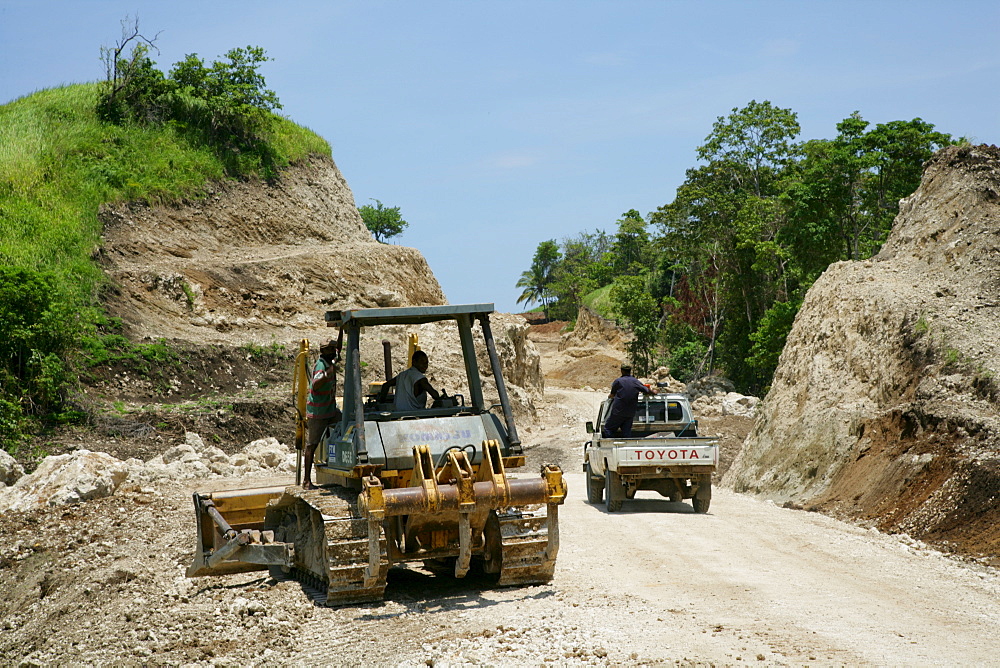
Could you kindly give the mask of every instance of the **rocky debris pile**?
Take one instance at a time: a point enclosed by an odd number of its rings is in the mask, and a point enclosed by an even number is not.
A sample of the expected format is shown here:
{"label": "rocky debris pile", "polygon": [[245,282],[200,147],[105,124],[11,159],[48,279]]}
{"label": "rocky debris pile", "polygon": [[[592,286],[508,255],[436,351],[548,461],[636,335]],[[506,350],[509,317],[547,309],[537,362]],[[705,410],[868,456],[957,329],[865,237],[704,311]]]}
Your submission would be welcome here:
{"label": "rocky debris pile", "polygon": [[674,378],[670,374],[670,368],[663,366],[656,368],[649,379],[640,379],[645,383],[651,386],[656,386],[660,392],[679,393],[687,393],[687,387],[684,383]]}
{"label": "rocky debris pile", "polygon": [[23,471],[12,485],[0,487],[0,512],[29,510],[37,508],[77,503],[112,496],[125,482],[134,487],[165,481],[217,477],[240,477],[263,473],[271,474],[295,472],[296,454],[272,437],[257,440],[247,445],[242,451],[230,456],[217,447],[206,445],[198,434],[187,432],[184,442],[147,461],[132,458],[122,461],[106,453],[81,450],[69,454],[46,457],[31,475],[23,475]]}
{"label": "rocky debris pile", "polygon": [[129,481],[139,483],[147,483],[173,479],[174,480],[216,477],[242,477],[265,471],[272,473],[289,473],[295,470],[296,453],[273,437],[256,440],[247,445],[242,451],[230,456],[217,447],[205,444],[198,434],[188,432],[185,436],[185,442],[172,447],[160,455],[145,462],[135,459],[125,461],[129,468]]}
{"label": "rocky debris pile", "polygon": [[761,400],[757,397],[744,395],[736,392],[728,392],[709,395],[702,395],[692,402],[692,409],[695,415],[701,417],[734,416],[750,418],[755,418]]}
{"label": "rocky debris pile", "polygon": [[105,453],[82,450],[69,454],[46,457],[32,474],[21,477],[11,486],[0,489],[0,511],[22,511],[40,507],[70,504],[110,496],[128,476],[128,468],[125,463]]}
{"label": "rocky debris pile", "polygon": [[1000,555],[1000,509],[995,502],[1000,486],[1000,352],[1000,148],[966,146],[945,148],[927,162],[919,190],[900,203],[900,212],[881,252],[871,260],[832,264],[809,291],[789,335],[769,393],[744,450],[722,481],[734,489],[873,523],[884,531],[905,531],[916,538],[948,543],[952,549],[975,555]]}
{"label": "rocky debris pile", "polygon": [[717,395],[735,392],[735,385],[727,378],[716,374],[703,377],[695,380],[688,383],[685,390],[691,400],[694,401],[703,396],[711,397]]}
{"label": "rocky debris pile", "polygon": [[733,383],[728,379],[717,375],[707,376],[686,384],[673,378],[668,367],[660,367],[648,378],[640,379],[649,386],[657,385],[659,391],[686,395],[692,400],[692,409],[696,417],[711,417],[732,416],[754,418],[761,400],[757,397],[745,395],[735,392]]}

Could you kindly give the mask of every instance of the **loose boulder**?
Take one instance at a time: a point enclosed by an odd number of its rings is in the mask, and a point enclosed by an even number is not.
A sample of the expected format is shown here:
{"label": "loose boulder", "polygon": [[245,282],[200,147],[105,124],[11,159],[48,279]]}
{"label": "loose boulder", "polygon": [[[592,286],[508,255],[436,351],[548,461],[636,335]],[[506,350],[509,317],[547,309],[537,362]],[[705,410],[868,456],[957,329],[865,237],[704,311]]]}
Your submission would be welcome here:
{"label": "loose boulder", "polygon": [[0,511],[22,511],[42,507],[76,503],[111,496],[127,477],[128,469],[125,463],[105,453],[80,450],[70,454],[46,457],[32,474],[21,477],[12,487],[0,489]]}
{"label": "loose boulder", "polygon": [[13,485],[18,479],[24,475],[23,467],[8,453],[0,448],[0,488],[4,485]]}

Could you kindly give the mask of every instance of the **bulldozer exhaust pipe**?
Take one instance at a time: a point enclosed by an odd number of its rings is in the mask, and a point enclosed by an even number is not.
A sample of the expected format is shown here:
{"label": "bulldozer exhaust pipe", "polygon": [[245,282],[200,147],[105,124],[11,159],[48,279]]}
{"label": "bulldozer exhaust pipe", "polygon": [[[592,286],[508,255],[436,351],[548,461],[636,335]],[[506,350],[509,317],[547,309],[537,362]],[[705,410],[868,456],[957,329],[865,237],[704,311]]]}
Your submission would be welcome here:
{"label": "bulldozer exhaust pipe", "polygon": [[382,341],[384,361],[385,380],[388,381],[393,378],[391,352],[391,342],[384,338]]}

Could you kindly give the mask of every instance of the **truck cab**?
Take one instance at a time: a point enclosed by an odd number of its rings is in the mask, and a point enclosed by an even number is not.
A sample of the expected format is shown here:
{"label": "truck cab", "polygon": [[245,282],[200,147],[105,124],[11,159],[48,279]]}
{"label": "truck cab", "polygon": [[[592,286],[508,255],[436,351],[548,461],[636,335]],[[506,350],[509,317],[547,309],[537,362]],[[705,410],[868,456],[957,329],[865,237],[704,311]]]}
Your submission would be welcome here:
{"label": "truck cab", "polygon": [[[360,488],[360,479],[374,471],[390,487],[408,486],[414,445],[427,445],[434,463],[444,461],[448,450],[464,450],[473,466],[480,464],[482,455],[479,445],[489,440],[499,443],[506,468],[524,465],[524,457],[496,353],[488,316],[494,311],[492,303],[419,307],[363,309],[326,312],[326,322],[344,331],[346,342],[343,363],[343,419],[329,428],[317,454],[316,476],[318,483]],[[362,360],[360,341],[363,329],[395,325],[415,325],[440,321],[455,321],[465,367],[466,393],[443,397],[424,410],[396,410],[390,394],[388,400],[378,401],[378,383],[368,386],[362,382],[361,365],[371,365],[377,360]],[[499,394],[499,406],[486,405],[473,339],[473,324],[478,321],[490,356],[494,384]],[[391,374],[387,360],[386,381]],[[501,416],[494,413],[495,408],[501,408]]]}
{"label": "truck cab", "polygon": [[[698,420],[693,416],[690,404],[686,396],[679,394],[658,394],[656,395],[641,395],[633,422],[632,430],[635,437],[642,437],[657,433],[661,434],[672,433],[676,436],[687,437],[697,436]],[[597,423],[588,423],[588,433],[599,433],[611,410],[613,399],[608,397],[599,407]]]}

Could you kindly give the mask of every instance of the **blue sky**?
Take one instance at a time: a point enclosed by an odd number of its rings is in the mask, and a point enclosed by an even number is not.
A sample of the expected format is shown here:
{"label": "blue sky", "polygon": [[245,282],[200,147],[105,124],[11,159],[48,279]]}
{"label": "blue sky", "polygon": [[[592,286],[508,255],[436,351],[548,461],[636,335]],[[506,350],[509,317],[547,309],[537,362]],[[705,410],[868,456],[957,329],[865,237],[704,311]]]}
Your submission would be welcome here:
{"label": "blue sky", "polygon": [[798,112],[803,138],[833,137],[836,123],[856,110],[873,123],[921,117],[943,131],[984,143],[1000,143],[1000,3],[972,1],[758,2],[607,1],[325,2],[49,0],[0,0],[0,104],[50,86],[102,78],[99,47],[115,42],[124,15],[138,15],[143,33],[160,33],[158,64],[164,70],[191,52],[209,61],[235,46],[259,45],[274,59],[261,69],[284,105],[283,114],[326,137],[359,205],[376,198],[400,209],[410,228],[392,241],[421,249],[452,303],[495,302],[499,310],[518,312],[516,280],[529,265],[538,242],[598,229],[614,232],[616,220],[630,208],[645,214],[670,201],[716,118],[756,98]]}

